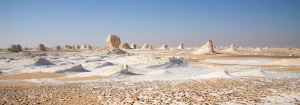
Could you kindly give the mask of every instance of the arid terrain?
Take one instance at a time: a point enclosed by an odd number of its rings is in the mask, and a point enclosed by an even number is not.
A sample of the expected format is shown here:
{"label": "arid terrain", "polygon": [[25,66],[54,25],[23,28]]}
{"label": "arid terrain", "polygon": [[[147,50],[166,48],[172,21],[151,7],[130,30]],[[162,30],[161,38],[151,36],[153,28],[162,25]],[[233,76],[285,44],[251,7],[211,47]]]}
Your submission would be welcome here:
{"label": "arid terrain", "polygon": [[44,51],[33,49],[24,50],[16,53],[2,50],[0,53],[0,103],[5,105],[18,104],[56,104],[73,105],[92,104],[115,105],[119,104],[123,105],[168,104],[174,105],[195,104],[216,104],[227,105],[242,104],[295,105],[300,104],[300,50],[296,48],[249,48],[244,47],[238,48],[233,45],[229,47],[213,47],[212,42],[208,41],[209,42],[201,47],[188,47],[184,48],[182,43],[177,47],[169,47],[165,45],[157,47],[146,44],[138,48],[133,48],[127,44],[121,44],[119,49],[112,49],[113,45],[108,48],[95,48],[81,47],[66,49],[68,48],[49,48]]}

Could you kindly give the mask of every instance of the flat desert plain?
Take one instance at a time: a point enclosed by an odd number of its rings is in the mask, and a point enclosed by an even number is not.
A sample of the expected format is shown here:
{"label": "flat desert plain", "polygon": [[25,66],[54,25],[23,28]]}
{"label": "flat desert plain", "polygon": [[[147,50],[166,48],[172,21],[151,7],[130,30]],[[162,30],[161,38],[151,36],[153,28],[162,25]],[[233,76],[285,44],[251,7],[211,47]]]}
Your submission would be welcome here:
{"label": "flat desert plain", "polygon": [[209,54],[201,54],[198,47],[177,48],[173,47],[167,48],[164,44],[163,48],[155,47],[148,49],[122,49],[112,50],[108,48],[79,49],[75,50],[62,49],[58,50],[48,49],[48,51],[37,51],[33,49],[16,53],[4,51],[0,51],[0,103],[5,105],[18,104],[22,105],[31,104],[39,104],[72,105],[76,104],[81,105],[85,104],[122,105],[139,105],[156,104],[169,105],[214,104],[227,105],[254,104],[275,105],[273,104],[295,105],[300,104],[300,50],[296,49],[277,48],[259,49],[247,48],[235,49],[235,46],[231,46],[232,49],[217,47]]}

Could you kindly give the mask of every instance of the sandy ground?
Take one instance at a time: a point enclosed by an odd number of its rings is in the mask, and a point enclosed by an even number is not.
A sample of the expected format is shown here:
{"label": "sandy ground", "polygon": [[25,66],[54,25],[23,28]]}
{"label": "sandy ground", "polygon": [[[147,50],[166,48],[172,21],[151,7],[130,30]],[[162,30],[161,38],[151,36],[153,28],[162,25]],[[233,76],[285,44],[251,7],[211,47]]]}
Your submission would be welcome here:
{"label": "sandy ground", "polygon": [[[291,105],[300,104],[300,58],[300,51],[290,50],[282,50],[274,49],[258,51],[250,50],[238,50],[238,53],[223,52],[222,48],[215,50],[221,54],[213,55],[208,55],[190,54],[195,50],[179,50],[175,49],[165,50],[143,50],[125,49],[131,56],[116,54],[108,55],[103,48],[102,50],[87,50],[37,51],[32,51],[20,53],[14,53],[0,52],[0,104],[67,104],[71,105],[78,104],[135,104],[139,105],[150,104],[207,104],[222,104],[226,105],[239,104],[280,104]],[[47,60],[39,63],[38,59],[42,57]],[[295,56],[289,56],[292,52]]]}
{"label": "sandy ground", "polygon": [[23,73],[19,74],[5,75],[0,75],[0,80],[4,80],[15,79],[34,79],[49,78],[59,78],[65,76],[65,74],[49,73],[38,72],[34,73]]}

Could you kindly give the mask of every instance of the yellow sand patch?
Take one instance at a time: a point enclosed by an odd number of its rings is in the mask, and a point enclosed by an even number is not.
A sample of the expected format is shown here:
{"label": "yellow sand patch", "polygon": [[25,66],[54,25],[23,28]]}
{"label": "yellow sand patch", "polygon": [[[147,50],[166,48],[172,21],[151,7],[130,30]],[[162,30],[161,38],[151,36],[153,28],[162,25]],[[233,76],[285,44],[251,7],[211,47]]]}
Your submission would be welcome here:
{"label": "yellow sand patch", "polygon": [[232,64],[223,64],[213,63],[203,62],[191,60],[184,60],[188,63],[191,64],[203,64],[215,66],[221,66],[234,65]]}
{"label": "yellow sand patch", "polygon": [[[197,60],[189,59],[188,59],[184,61],[190,64],[203,64],[215,66],[222,66],[235,65],[241,65],[243,64],[225,64],[213,63],[205,62],[201,62]],[[251,66],[253,65],[242,65],[244,66]]]}
{"label": "yellow sand patch", "polygon": [[9,68],[0,68],[0,72],[2,70],[9,70]]}
{"label": "yellow sand patch", "polygon": [[275,65],[259,65],[256,67],[269,68],[274,68],[283,67],[285,66]]}
{"label": "yellow sand patch", "polygon": [[4,86],[36,86],[37,84],[38,83],[26,82],[2,82],[1,81],[0,86],[6,87]]}
{"label": "yellow sand patch", "polygon": [[286,70],[291,71],[295,71],[300,72],[300,68],[298,67],[291,67]]}
{"label": "yellow sand patch", "polygon": [[48,78],[59,78],[65,76],[65,74],[51,73],[38,72],[36,73],[23,73],[19,74],[7,75],[0,75],[0,80],[15,79],[33,79]]}

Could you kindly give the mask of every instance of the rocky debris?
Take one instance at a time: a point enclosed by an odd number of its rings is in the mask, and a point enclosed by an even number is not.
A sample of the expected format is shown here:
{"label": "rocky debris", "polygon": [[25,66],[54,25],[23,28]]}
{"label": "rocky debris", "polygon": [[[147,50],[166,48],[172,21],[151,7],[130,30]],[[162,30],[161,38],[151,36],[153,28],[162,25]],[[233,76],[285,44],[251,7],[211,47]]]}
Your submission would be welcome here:
{"label": "rocky debris", "polygon": [[52,63],[48,60],[44,58],[39,58],[35,61],[34,65],[38,66],[43,65],[55,65]]}
{"label": "rocky debris", "polygon": [[195,52],[193,52],[191,53],[198,54],[217,54],[214,50],[213,46],[213,42],[211,40],[207,40],[209,41],[200,48],[200,49]]}
{"label": "rocky debris", "polygon": [[284,101],[281,103],[277,100],[268,100],[267,98],[271,96],[290,97],[282,94],[286,93],[294,93],[299,94],[300,90],[298,87],[300,85],[298,79],[290,79],[278,80],[278,79],[266,81],[258,79],[243,79],[239,80],[229,79],[214,79],[212,80],[190,81],[181,82],[167,81],[150,81],[131,83],[120,81],[109,82],[107,81],[99,81],[91,83],[72,83],[60,85],[51,85],[31,86],[17,87],[19,86],[1,87],[0,90],[0,103],[7,104],[73,104],[99,104],[99,103],[107,105],[116,104],[171,104],[169,105],[178,104],[213,105],[218,104],[283,104],[287,103],[294,104],[299,104],[299,98],[295,97]]}
{"label": "rocky debris", "polygon": [[126,49],[130,49],[130,45],[129,47],[128,43],[121,43],[119,47],[119,48]]}
{"label": "rocky debris", "polygon": [[38,50],[42,51],[46,51],[46,47],[42,44],[39,44],[37,48]]}
{"label": "rocky debris", "polygon": [[121,44],[121,40],[118,36],[114,35],[109,35],[106,40],[107,46],[110,48],[119,48],[120,44]]}
{"label": "rocky debris", "polygon": [[183,43],[179,43],[181,44],[176,48],[180,49],[184,49],[184,44]]}
{"label": "rocky debris", "polygon": [[132,49],[137,49],[137,47],[135,43],[132,43],[131,46]]}

